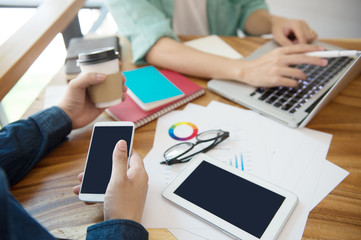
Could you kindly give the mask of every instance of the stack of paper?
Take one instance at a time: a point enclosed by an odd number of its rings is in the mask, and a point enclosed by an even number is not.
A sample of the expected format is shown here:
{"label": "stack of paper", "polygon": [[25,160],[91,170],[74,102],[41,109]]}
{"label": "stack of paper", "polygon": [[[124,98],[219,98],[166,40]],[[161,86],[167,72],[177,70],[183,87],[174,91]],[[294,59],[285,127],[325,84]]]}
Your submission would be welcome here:
{"label": "stack of paper", "polygon": [[[299,197],[299,202],[295,210],[280,234],[279,239],[301,239],[307,220],[309,212],[335,187],[349,174],[345,171],[326,160],[328,149],[332,139],[332,135],[308,129],[291,129],[259,115],[253,112],[213,101],[206,107],[190,104],[182,111],[173,111],[158,119],[153,148],[144,159],[149,178],[149,190],[142,223],[148,228],[167,228],[179,239],[231,239],[225,233],[172,204],[161,197],[161,192],[164,188],[186,164],[177,164],[169,166],[159,164],[163,159],[163,152],[171,146],[180,142],[177,138],[190,138],[194,133],[215,129],[222,129],[230,132],[230,137],[209,152],[207,154],[242,170],[249,172],[295,193]],[[194,137],[188,141],[196,142]],[[172,135],[168,134],[171,128]]]}

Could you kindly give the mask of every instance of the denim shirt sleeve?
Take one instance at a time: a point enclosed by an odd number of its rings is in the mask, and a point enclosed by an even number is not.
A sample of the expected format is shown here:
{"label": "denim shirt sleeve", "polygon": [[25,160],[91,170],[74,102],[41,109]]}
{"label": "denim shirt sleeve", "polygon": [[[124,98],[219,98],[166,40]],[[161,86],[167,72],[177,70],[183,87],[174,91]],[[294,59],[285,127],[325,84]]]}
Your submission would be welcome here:
{"label": "denim shirt sleeve", "polygon": [[37,113],[24,120],[20,120],[3,127],[0,131],[0,167],[2,167],[6,174],[10,185],[13,185],[23,178],[39,160],[43,158],[46,154],[52,150],[65,139],[72,129],[72,125],[71,121],[64,111],[58,107],[52,107]]}
{"label": "denim shirt sleeve", "polygon": [[[171,27],[172,16],[168,16],[162,11],[155,6],[162,7],[169,7],[163,3],[158,6],[145,0],[106,0],[107,6],[114,19],[117,24],[118,28],[120,34],[128,38],[132,46],[133,62],[137,64],[146,64],[145,56],[152,46],[162,37],[168,37],[180,41]],[[174,6],[170,2],[168,6]]]}
{"label": "denim shirt sleeve", "polygon": [[88,227],[87,231],[87,235],[86,240],[97,240],[118,239],[147,240],[149,236],[147,230],[143,226],[136,222],[130,220],[122,219],[115,219],[113,220],[108,220]]}
{"label": "denim shirt sleeve", "polygon": [[0,239],[5,240],[19,239],[26,240],[38,239],[41,240],[55,239],[51,234],[34,219],[30,216],[17,200],[13,197],[9,191],[6,177],[3,171],[0,166],[0,233]]}

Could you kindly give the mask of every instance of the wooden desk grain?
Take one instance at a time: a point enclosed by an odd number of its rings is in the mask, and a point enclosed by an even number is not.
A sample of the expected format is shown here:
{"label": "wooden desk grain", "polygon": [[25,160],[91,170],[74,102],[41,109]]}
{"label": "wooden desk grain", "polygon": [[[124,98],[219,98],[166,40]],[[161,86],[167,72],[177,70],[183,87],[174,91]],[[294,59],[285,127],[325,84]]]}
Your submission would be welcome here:
{"label": "wooden desk grain", "polygon": [[[310,213],[302,239],[361,239],[361,76],[358,76],[344,89],[322,110],[314,118],[306,127],[332,134],[333,136],[327,159],[350,172],[349,176],[339,185]],[[44,226],[58,237],[66,237],[76,239],[81,239],[85,237],[86,226],[103,220],[102,204],[88,206],[79,201],[72,191],[72,187],[78,184],[77,174],[83,170],[91,133],[92,124],[82,129],[74,131],[70,134],[69,139],[48,155],[20,182],[12,188],[12,193],[21,202],[28,212]],[[155,132],[156,120],[136,130],[133,148],[144,157],[151,148]],[[246,56],[267,40],[256,38],[249,38],[241,39],[233,37],[222,37],[225,41],[239,51],[242,55]],[[205,95],[193,101],[193,103],[206,106],[212,99],[235,106],[241,107],[207,90]],[[361,49],[361,40],[338,39],[323,41],[351,49]],[[148,229],[150,233],[150,239],[176,239],[165,229]],[[33,113],[41,108],[43,100],[42,94],[33,105],[26,115]],[[206,88],[207,79],[189,78]],[[95,121],[111,120],[105,113]],[[131,63],[125,62],[122,68],[127,69],[134,68]],[[182,37],[182,40],[189,40],[195,37]],[[65,76],[61,73],[59,78],[64,80]]]}

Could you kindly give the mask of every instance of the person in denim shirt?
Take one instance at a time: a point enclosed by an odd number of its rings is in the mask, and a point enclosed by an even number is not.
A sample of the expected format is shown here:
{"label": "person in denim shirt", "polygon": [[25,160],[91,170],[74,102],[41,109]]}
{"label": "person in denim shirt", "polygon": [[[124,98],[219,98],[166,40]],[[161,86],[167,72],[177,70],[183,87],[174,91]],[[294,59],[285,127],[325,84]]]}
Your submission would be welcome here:
{"label": "person in denim shirt", "polygon": [[[55,239],[52,235],[34,219],[30,216],[17,200],[10,193],[8,184],[13,185],[22,179],[31,169],[38,162],[48,153],[64,141],[72,129],[80,128],[88,124],[104,111],[95,107],[86,94],[86,88],[90,85],[101,83],[106,79],[106,75],[98,73],[90,73],[78,77],[70,82],[65,97],[58,105],[39,112],[24,120],[20,120],[3,127],[0,131],[0,239],[6,240],[11,239],[38,239]],[[129,173],[127,175],[127,150],[125,140],[120,140],[115,146],[113,154],[113,166],[111,178],[106,191],[104,205],[104,221],[88,227],[87,232],[87,239],[148,239],[148,231],[140,224],[144,207],[148,186],[148,177],[141,157],[134,150],[131,156]],[[75,186],[73,191],[78,194],[80,186]],[[82,174],[79,175],[81,181]]]}
{"label": "person in denim shirt", "polygon": [[[188,75],[210,79],[221,79],[237,81],[258,87],[270,87],[281,86],[294,87],[298,85],[297,79],[306,80],[306,74],[301,70],[289,67],[298,64],[310,64],[326,66],[327,60],[316,57],[305,56],[304,52],[325,50],[321,47],[307,44],[318,38],[316,34],[304,20],[291,19],[273,15],[269,13],[267,3],[263,0],[132,0],[106,0],[108,8],[118,26],[119,34],[124,36],[130,41],[132,48],[133,61],[137,64],[150,64],[162,68],[167,68]],[[272,34],[275,41],[284,47],[266,54],[256,60],[231,59],[199,51],[179,42],[178,35],[206,35],[237,36],[239,31],[248,36],[257,36],[265,34]]]}

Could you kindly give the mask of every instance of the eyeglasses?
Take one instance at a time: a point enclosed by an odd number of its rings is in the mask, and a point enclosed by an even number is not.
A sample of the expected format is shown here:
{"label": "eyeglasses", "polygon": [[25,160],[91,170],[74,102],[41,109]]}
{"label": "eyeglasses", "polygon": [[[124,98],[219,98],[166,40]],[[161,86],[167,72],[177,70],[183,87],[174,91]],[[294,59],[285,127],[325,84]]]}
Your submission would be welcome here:
{"label": "eyeglasses", "polygon": [[189,161],[194,156],[199,153],[204,153],[208,151],[229,137],[229,132],[221,130],[210,130],[201,133],[196,136],[196,143],[188,142],[183,142],[175,145],[166,150],[164,154],[165,161],[159,163],[164,164],[171,165],[177,163],[183,163]]}

